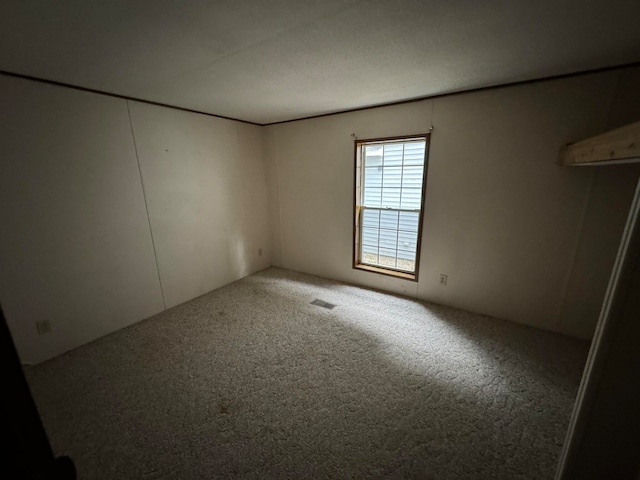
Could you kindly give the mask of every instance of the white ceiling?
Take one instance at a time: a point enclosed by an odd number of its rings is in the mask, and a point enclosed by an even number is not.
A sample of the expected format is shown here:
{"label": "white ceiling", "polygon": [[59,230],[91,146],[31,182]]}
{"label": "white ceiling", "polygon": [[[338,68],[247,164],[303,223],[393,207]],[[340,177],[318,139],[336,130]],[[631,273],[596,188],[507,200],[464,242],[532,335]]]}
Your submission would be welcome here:
{"label": "white ceiling", "polygon": [[640,1],[634,0],[202,0],[3,0],[0,4],[0,70],[12,72],[263,124],[427,96],[640,61]]}

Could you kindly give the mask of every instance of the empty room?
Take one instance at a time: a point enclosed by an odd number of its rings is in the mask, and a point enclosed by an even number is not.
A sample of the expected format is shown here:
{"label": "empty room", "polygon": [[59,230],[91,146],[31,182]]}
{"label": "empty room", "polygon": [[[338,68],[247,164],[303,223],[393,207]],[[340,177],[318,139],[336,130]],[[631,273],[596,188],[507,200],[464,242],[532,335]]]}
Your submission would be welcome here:
{"label": "empty room", "polygon": [[640,1],[613,1],[278,0],[114,2],[8,0],[0,4],[0,302],[2,309],[3,442],[6,447],[2,479],[119,479],[308,478],[525,479],[640,479],[639,385],[640,299]]}

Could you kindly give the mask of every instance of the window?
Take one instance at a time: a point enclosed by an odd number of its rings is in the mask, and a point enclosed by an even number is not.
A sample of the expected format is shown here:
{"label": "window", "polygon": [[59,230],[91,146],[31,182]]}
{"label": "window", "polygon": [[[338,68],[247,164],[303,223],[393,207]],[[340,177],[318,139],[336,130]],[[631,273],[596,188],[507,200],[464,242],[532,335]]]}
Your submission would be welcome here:
{"label": "window", "polygon": [[422,225],[422,213],[426,181],[426,170],[429,134],[416,136],[355,141],[356,159],[355,177],[354,240],[354,268],[396,276],[417,281]]}

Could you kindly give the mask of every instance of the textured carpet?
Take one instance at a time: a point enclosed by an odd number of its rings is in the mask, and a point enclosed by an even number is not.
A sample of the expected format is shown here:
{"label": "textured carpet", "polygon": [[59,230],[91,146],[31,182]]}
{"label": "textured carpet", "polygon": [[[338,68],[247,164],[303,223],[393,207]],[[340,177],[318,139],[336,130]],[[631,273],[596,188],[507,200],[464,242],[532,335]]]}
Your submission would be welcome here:
{"label": "textured carpet", "polygon": [[[244,279],[30,369],[26,373],[55,452],[73,456],[81,479],[343,478],[511,479],[552,479],[587,350],[586,342],[467,312],[371,291],[319,278],[273,268]],[[337,305],[331,310],[310,304],[315,298]]]}

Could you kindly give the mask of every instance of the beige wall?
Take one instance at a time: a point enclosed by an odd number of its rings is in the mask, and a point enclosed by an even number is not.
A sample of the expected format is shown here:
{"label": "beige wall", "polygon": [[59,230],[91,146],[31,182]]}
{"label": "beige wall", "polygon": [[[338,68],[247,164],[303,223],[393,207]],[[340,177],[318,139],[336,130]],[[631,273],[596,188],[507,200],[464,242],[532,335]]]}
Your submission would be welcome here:
{"label": "beige wall", "polygon": [[262,155],[262,136],[261,127],[130,101],[131,115],[166,306],[172,307],[269,266],[269,238],[266,171]]}
{"label": "beige wall", "polygon": [[[39,362],[161,311],[272,264],[382,289],[588,338],[593,330],[637,171],[634,166],[574,169],[559,168],[554,162],[560,145],[639,119],[637,84],[640,68],[459,95],[272,126],[266,128],[7,77],[0,77],[0,213],[4,221],[0,242],[0,298],[22,359],[26,362]],[[353,134],[361,138],[422,133],[433,127],[419,284],[351,269],[352,240]],[[53,332],[37,336],[35,321],[51,320]],[[450,275],[446,288],[437,284],[440,272]]]}
{"label": "beige wall", "polygon": [[[593,334],[617,250],[613,248],[620,240],[637,181],[640,174],[640,164],[592,167],[588,167],[592,172],[592,178],[578,243],[559,320],[563,323],[563,330],[584,338],[590,338]],[[622,70],[618,76],[616,91],[611,100],[610,112],[607,119],[606,129],[612,129],[640,120],[640,93],[637,88],[640,83],[640,68]]]}
{"label": "beige wall", "polygon": [[[633,186],[624,173],[598,174],[592,169],[563,168],[555,165],[559,146],[607,130],[617,93],[629,72],[613,71],[605,73],[442,97],[436,99],[275,125],[266,128],[267,160],[270,168],[271,200],[279,205],[271,209],[272,223],[280,229],[272,235],[275,257],[283,267],[382,289],[586,338],[592,334]],[[419,283],[400,280],[352,269],[353,137],[366,138],[425,133],[432,124],[434,128],[430,153]],[[585,292],[596,300],[586,308],[576,308]],[[608,208],[589,201],[595,195],[609,198]],[[440,272],[449,275],[448,286],[438,284]],[[599,257],[596,268],[590,266],[591,254]]]}
{"label": "beige wall", "polygon": [[[162,311],[163,293],[168,308],[270,265],[266,180],[261,127],[131,102],[132,126],[126,100],[0,76],[0,143],[3,152],[0,167],[0,213],[3,223],[0,239],[0,300],[23,362],[39,362]],[[52,332],[37,336],[35,321],[51,320]],[[136,145],[139,153],[145,193],[136,156]]]}
{"label": "beige wall", "polygon": [[[3,223],[0,241],[0,299],[21,358],[26,362],[38,362],[161,311],[162,301],[125,101],[16,79],[0,77],[0,143],[3,151],[0,166],[0,214]],[[36,333],[35,322],[44,319],[52,321],[53,332],[40,336]]]}

